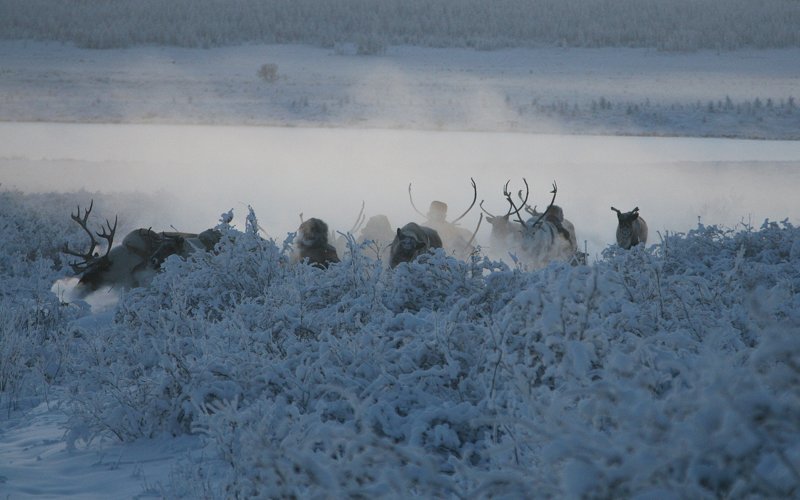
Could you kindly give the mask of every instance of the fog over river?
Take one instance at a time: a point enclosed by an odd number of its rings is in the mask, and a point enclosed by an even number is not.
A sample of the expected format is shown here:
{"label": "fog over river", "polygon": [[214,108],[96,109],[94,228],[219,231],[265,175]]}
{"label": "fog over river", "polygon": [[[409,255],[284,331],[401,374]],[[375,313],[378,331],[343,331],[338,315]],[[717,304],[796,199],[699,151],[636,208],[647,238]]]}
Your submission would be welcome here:
{"label": "fog over river", "polygon": [[[800,221],[800,142],[689,138],[551,135],[507,133],[215,126],[0,123],[0,181],[3,189],[68,192],[86,190],[77,197],[90,197],[92,192],[139,192],[166,197],[168,209],[159,220],[139,220],[136,224],[157,229],[175,228],[194,232],[216,224],[221,213],[233,208],[240,228],[248,205],[253,207],[264,230],[278,241],[297,228],[299,216],[324,218],[334,230],[347,231],[353,224],[364,201],[366,217],[385,213],[394,226],[421,220],[408,201],[408,185],[412,183],[415,204],[424,212],[433,199],[447,202],[451,219],[465,211],[472,199],[471,177],[477,182],[478,198],[491,213],[505,213],[507,206],[501,190],[508,179],[514,192],[523,187],[523,177],[530,183],[530,205],[547,206],[553,180],[558,184],[557,202],[574,224],[581,247],[585,241],[592,256],[613,242],[616,219],[609,206],[629,210],[637,205],[650,227],[650,243],[659,241],[657,232],[690,230],[699,222],[735,227],[742,222],[760,226],[764,219]],[[473,230],[480,214],[477,204],[460,224]],[[483,224],[477,242],[488,244],[488,224]],[[76,199],[76,203],[88,204],[89,199]]]}

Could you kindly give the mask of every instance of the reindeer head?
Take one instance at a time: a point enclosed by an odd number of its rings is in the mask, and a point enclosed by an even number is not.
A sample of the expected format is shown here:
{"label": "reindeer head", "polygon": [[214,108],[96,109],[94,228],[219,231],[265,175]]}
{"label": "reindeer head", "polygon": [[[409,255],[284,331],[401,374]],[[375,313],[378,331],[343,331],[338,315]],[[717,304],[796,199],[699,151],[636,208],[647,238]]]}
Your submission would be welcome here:
{"label": "reindeer head", "polygon": [[413,200],[411,189],[411,183],[409,183],[408,189],[409,199],[413,209],[421,216],[425,218],[428,222],[436,224],[455,224],[466,216],[475,205],[477,198],[477,189],[475,181],[471,178],[471,182],[473,190],[473,199],[470,205],[465,212],[455,219],[449,222],[446,220],[448,207],[446,203],[439,201],[433,201],[430,205],[428,213],[424,214],[417,208]]}
{"label": "reindeer head", "polygon": [[[118,222],[116,216],[113,227],[107,219],[106,224],[99,232],[92,232],[87,226],[89,215],[93,207],[93,199],[89,208],[84,210],[82,217],[79,205],[76,213],[71,215],[71,219],[77,223],[86,232],[90,239],[90,248],[84,252],[72,251],[65,242],[62,252],[84,260],[80,261],[69,263],[76,275],[80,275],[79,283],[91,289],[95,290],[104,284],[106,274],[111,267],[112,262],[109,256]],[[94,251],[98,244],[95,235],[107,241],[107,248],[105,254],[101,256]]]}
{"label": "reindeer head", "polygon": [[409,230],[403,230],[399,227],[396,234],[397,248],[401,253],[412,254],[422,250],[427,246],[426,242],[420,238],[418,234]]}
{"label": "reindeer head", "polygon": [[614,207],[610,207],[612,211],[616,212],[618,220],[619,226],[625,226],[630,227],[633,223],[633,222],[639,218],[639,209],[640,208],[636,207],[629,212],[624,213]]}
{"label": "reindeer head", "polygon": [[298,230],[297,242],[299,246],[309,248],[314,248],[323,246],[328,244],[328,225],[323,221],[317,218],[310,218],[302,223]]}
{"label": "reindeer head", "polygon": [[297,237],[295,241],[295,254],[293,257],[293,262],[307,262],[316,267],[323,268],[327,268],[329,264],[340,262],[335,248],[328,243],[328,225],[322,220],[315,218],[310,218],[302,223],[299,228]]}
{"label": "reindeer head", "polygon": [[616,237],[618,245],[624,249],[628,249],[640,243],[646,243],[648,230],[647,225],[644,220],[639,215],[639,210],[638,206],[629,212],[623,212],[611,206],[612,211],[616,212],[618,220],[618,226],[616,232]]}
{"label": "reindeer head", "polygon": [[446,203],[436,200],[431,203],[429,209],[426,216],[426,220],[433,222],[446,223],[448,207]]}
{"label": "reindeer head", "polygon": [[395,267],[402,262],[409,262],[415,259],[417,256],[430,249],[442,247],[442,241],[437,231],[434,229],[411,222],[402,227],[397,229],[396,235],[391,245],[390,267]]}

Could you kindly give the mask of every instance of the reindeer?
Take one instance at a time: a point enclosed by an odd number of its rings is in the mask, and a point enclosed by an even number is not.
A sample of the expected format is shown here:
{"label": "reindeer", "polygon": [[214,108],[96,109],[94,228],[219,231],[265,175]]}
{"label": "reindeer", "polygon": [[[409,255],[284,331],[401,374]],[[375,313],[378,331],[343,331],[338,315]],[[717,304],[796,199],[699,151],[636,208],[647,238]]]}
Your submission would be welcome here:
{"label": "reindeer", "polygon": [[297,236],[295,240],[295,251],[292,257],[293,263],[306,262],[316,267],[326,269],[330,264],[340,262],[336,249],[328,242],[328,225],[322,220],[315,218],[311,218],[303,221],[299,227]]}
{"label": "reindeer", "polygon": [[442,241],[438,233],[435,229],[411,222],[400,228],[398,228],[394,239],[391,244],[390,257],[390,267],[394,268],[402,262],[410,262],[420,255],[432,249],[438,248],[442,248]]}
{"label": "reindeer", "polygon": [[388,262],[390,257],[389,248],[395,236],[389,220],[387,216],[378,214],[369,218],[361,230],[356,242],[360,245],[367,243],[374,248],[377,257],[384,262]]}
{"label": "reindeer", "polygon": [[612,211],[616,212],[618,220],[618,225],[616,231],[616,239],[619,246],[626,250],[640,243],[646,244],[648,232],[648,228],[644,219],[640,217],[638,206],[629,212],[622,213],[619,209],[611,207]]}
{"label": "reindeer", "polygon": [[[490,216],[489,220],[492,225],[492,233],[493,243],[497,250],[515,253],[526,263],[534,267],[540,267],[553,260],[572,260],[577,251],[577,242],[573,224],[564,217],[562,208],[554,204],[557,194],[557,184],[553,182],[552,199],[544,212],[540,213],[528,206],[529,188],[527,181],[523,178],[526,188],[525,197],[518,193],[521,203],[518,208],[512,198],[506,183],[503,194],[511,207],[505,216]],[[527,220],[523,220],[519,212],[524,209],[531,217]],[[521,227],[517,228],[510,220],[513,214]]]}
{"label": "reindeer", "polygon": [[[515,207],[513,203],[509,203],[509,208],[505,215],[500,216],[492,214],[483,207],[485,200],[482,200],[479,205],[480,209],[487,215],[486,220],[491,225],[490,240],[490,251],[498,257],[506,254],[510,250],[518,248],[521,237],[521,233],[512,224],[510,217],[514,212]],[[511,180],[508,180],[504,186],[503,191],[504,196],[509,199],[511,195],[508,191],[508,186]],[[528,192],[527,190],[525,200],[520,196],[523,206],[526,205]],[[523,177],[523,180],[527,189],[528,183]]]}
{"label": "reindeer", "polygon": [[483,219],[483,214],[481,214],[475,231],[471,233],[467,230],[458,226],[458,222],[466,216],[474,206],[477,200],[477,189],[475,181],[470,178],[473,190],[473,200],[467,209],[458,217],[451,221],[447,221],[447,213],[448,207],[446,203],[436,200],[431,202],[427,214],[423,214],[414,203],[411,191],[411,183],[409,183],[408,190],[409,199],[413,209],[421,216],[425,218],[425,225],[437,231],[445,248],[452,252],[458,257],[463,257],[471,254],[474,250],[472,244]]}
{"label": "reindeer", "polygon": [[[76,214],[71,214],[71,218],[86,232],[90,239],[90,248],[84,252],[74,251],[65,243],[62,252],[83,259],[69,264],[75,273],[80,276],[76,290],[78,297],[82,298],[103,287],[116,287],[127,289],[148,285],[166,258],[176,254],[184,257],[198,249],[211,250],[220,239],[220,233],[215,230],[209,230],[199,234],[175,232],[160,233],[144,228],[136,229],[127,234],[120,245],[114,247],[113,242],[116,232],[118,221],[116,217],[113,225],[107,220],[100,232],[93,233],[88,227],[88,219],[93,207],[93,199],[89,207],[82,212],[79,205]],[[102,256],[94,250],[99,246],[95,235],[107,241],[107,248]]]}
{"label": "reindeer", "polygon": [[[149,258],[154,267],[159,268],[166,258],[172,255],[177,255],[184,258],[198,250],[205,251],[212,251],[221,238],[221,233],[215,229],[209,229],[198,234],[181,232],[164,232],[156,233],[158,240],[158,245]],[[136,231],[144,231],[142,228]]]}

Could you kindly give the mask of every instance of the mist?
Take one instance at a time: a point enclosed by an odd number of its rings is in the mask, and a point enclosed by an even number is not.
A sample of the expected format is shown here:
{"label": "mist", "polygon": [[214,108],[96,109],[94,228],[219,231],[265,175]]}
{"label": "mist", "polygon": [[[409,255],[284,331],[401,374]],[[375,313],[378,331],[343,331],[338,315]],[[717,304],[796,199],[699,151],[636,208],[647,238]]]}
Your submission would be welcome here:
{"label": "mist", "polygon": [[[743,222],[759,226],[764,219],[798,221],[800,207],[794,191],[800,180],[800,143],[787,141],[548,135],[502,133],[210,126],[31,124],[0,124],[0,176],[3,188],[34,192],[115,192],[156,194],[168,209],[155,220],[139,220],[129,223],[161,230],[172,228],[195,232],[217,224],[220,214],[232,209],[241,228],[250,205],[269,236],[280,241],[299,224],[300,216],[323,218],[333,230],[348,231],[355,222],[363,201],[366,215],[386,214],[394,226],[422,220],[409,203],[408,187],[411,182],[415,205],[424,212],[433,199],[447,202],[451,220],[468,208],[472,199],[471,178],[478,184],[478,198],[491,213],[504,213],[507,208],[501,189],[508,179],[513,190],[523,189],[523,177],[530,183],[530,205],[547,206],[553,180],[558,184],[557,202],[575,226],[581,248],[585,242],[592,256],[614,241],[616,219],[609,206],[629,210],[637,205],[650,227],[651,243],[658,240],[657,232],[690,230],[700,222],[735,227]],[[477,204],[460,224],[473,230],[480,214]],[[478,243],[488,244],[488,223],[478,233]],[[76,204],[88,205],[89,199],[75,199]]]}

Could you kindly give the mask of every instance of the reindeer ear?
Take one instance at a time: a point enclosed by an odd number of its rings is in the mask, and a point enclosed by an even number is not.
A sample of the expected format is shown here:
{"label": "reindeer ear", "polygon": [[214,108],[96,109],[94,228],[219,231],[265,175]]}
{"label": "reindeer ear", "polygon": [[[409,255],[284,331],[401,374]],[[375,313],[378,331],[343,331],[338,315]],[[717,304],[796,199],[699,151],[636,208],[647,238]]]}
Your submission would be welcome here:
{"label": "reindeer ear", "polygon": [[398,237],[401,236],[401,229],[399,228],[397,228],[397,233],[396,233]]}

